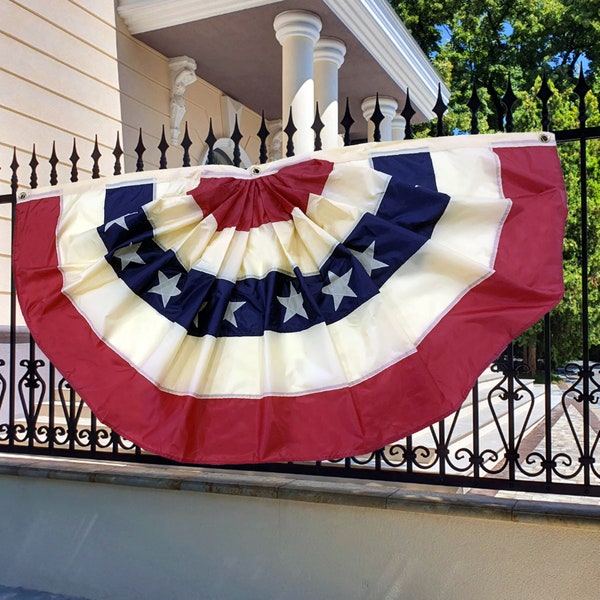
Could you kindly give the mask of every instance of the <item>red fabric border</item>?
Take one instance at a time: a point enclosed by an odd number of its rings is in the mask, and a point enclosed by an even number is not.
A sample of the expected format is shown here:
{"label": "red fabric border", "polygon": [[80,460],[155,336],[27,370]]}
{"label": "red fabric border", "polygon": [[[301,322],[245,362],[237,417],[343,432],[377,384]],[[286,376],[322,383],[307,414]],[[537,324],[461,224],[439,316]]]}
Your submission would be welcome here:
{"label": "red fabric border", "polygon": [[364,382],[348,388],[305,395],[295,398],[273,396],[257,400],[236,399],[202,400],[162,392],[101,341],[62,292],[62,277],[57,260],[55,234],[61,201],[57,196],[18,204],[13,259],[21,309],[37,343],[102,422],[148,451],[183,462],[214,464],[328,459],[366,453],[427,426],[456,411],[479,375],[513,338],[539,319],[562,298],[562,237],[566,208],[561,169],[554,147],[522,147],[499,150],[505,195],[514,202],[502,232],[494,274],[464,296],[419,345],[419,351]]}

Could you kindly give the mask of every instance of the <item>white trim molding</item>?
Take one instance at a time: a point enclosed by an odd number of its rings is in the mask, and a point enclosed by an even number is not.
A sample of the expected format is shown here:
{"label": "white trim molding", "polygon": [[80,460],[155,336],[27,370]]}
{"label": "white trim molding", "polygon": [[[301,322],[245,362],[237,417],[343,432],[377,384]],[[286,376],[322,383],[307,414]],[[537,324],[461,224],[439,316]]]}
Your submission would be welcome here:
{"label": "white trim molding", "polygon": [[314,58],[314,62],[323,61],[327,61],[333,63],[338,70],[343,64],[346,51],[346,47],[343,41],[335,38],[325,37],[320,37],[320,38],[315,45]]}
{"label": "white trim molding", "polygon": [[262,6],[268,4],[281,2],[284,0],[118,0],[117,12],[125,22],[131,34],[137,34],[204,19],[225,14]]}
{"label": "white trim molding", "polygon": [[[326,4],[377,61],[402,91],[410,90],[411,103],[428,118],[435,117],[432,109],[437,98],[440,76],[431,64],[427,56],[404,25],[387,0],[354,0],[350,3],[346,0],[322,0]],[[442,98],[446,104],[451,96],[448,89],[442,82],[441,87]]]}
{"label": "white trim molding", "polygon": [[322,26],[321,20],[318,15],[305,11],[295,10],[285,11],[276,15],[273,25],[276,37],[282,46],[288,38],[304,37],[311,41],[313,45],[319,40],[319,36]]}

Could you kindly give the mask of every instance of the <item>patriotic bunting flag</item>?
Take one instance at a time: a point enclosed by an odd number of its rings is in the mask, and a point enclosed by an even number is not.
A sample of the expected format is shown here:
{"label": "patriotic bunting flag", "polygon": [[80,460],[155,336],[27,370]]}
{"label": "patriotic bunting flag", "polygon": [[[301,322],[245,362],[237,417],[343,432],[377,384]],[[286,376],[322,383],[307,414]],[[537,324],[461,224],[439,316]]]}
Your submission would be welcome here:
{"label": "patriotic bunting flag", "polygon": [[278,161],[247,170],[216,165],[141,173],[33,191],[18,203],[13,257],[20,305],[35,340],[102,422],[145,449],[179,461],[215,464],[327,459],[364,453],[398,440],[447,416],[458,408],[479,375],[514,338],[558,303],[563,293],[561,256],[566,200],[555,144],[549,134],[503,134],[367,144]]}

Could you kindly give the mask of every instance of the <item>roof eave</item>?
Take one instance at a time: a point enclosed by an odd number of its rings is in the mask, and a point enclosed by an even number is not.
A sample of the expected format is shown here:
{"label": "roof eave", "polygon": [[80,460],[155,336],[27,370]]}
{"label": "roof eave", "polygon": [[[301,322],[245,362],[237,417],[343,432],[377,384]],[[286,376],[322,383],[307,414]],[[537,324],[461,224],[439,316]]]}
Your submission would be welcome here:
{"label": "roof eave", "polygon": [[450,93],[426,55],[392,8],[386,0],[356,0],[351,3],[346,0],[322,0],[337,16],[377,61],[399,87],[410,90],[411,104],[428,118],[433,118],[434,114],[432,109],[437,99],[439,89],[443,100],[447,105]]}
{"label": "roof eave", "polygon": [[[382,68],[398,88],[409,91],[413,108],[427,119],[435,117],[432,108],[436,104],[439,89],[443,102],[448,103],[450,93],[426,55],[399,18],[387,0],[320,0],[328,7]],[[135,35],[235,12],[276,3],[284,3],[284,0],[188,0],[118,0],[118,13],[125,22],[130,32]]]}

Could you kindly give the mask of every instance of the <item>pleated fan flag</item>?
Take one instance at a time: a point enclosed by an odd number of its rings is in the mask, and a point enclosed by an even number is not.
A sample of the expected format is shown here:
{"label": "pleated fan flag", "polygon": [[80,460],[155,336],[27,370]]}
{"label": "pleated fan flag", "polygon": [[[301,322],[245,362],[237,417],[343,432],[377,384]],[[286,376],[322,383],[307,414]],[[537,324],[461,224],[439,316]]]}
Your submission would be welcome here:
{"label": "pleated fan flag", "polygon": [[211,464],[333,459],[372,451],[442,419],[460,406],[479,375],[513,339],[557,304],[562,295],[562,240],[566,211],[566,198],[554,139],[548,134],[502,134],[367,144],[278,161],[247,170],[222,166],[187,167],[87,181],[28,193],[18,202],[13,256],[20,306],[35,340],[102,422],[145,449],[178,461]]}

